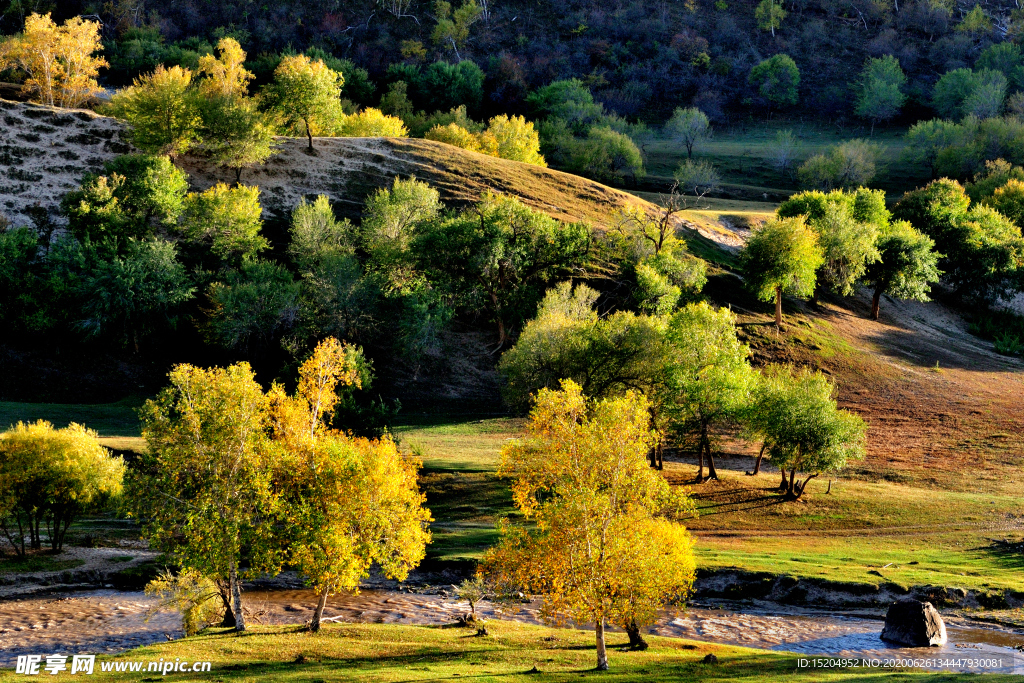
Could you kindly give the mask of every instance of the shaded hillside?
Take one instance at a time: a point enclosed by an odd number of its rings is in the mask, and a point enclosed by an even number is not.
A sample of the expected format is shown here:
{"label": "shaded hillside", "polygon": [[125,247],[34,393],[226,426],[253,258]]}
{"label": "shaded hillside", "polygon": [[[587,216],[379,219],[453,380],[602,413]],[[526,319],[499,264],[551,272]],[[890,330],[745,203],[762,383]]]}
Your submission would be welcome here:
{"label": "shaded hillside", "polygon": [[[634,196],[581,177],[528,164],[496,158],[428,140],[369,138],[318,138],[313,153],[308,152],[305,139],[279,138],[279,151],[265,166],[244,172],[242,183],[261,187],[261,200],[268,216],[286,216],[302,197],[327,194],[342,215],[357,219],[366,196],[379,187],[389,186],[395,177],[415,176],[437,187],[446,203],[459,207],[475,201],[488,189],[520,196],[528,204],[558,219],[603,225],[614,210],[627,205],[652,205]],[[99,170],[104,162],[132,150],[124,140],[124,123],[84,110],[63,110],[38,105],[0,100],[4,127],[0,136],[0,211],[15,224],[29,224],[29,208],[38,205],[55,217],[62,195],[76,187],[83,173]],[[189,175],[194,190],[203,190],[217,182],[234,183],[234,171],[211,167],[204,159],[183,156],[176,161]]]}

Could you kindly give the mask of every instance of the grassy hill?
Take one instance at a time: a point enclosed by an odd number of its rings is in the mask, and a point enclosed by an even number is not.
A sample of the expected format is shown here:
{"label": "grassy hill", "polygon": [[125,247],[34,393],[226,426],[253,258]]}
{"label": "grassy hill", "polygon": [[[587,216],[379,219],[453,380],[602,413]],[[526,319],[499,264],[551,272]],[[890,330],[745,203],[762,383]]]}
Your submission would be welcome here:
{"label": "grassy hill", "polygon": [[[359,217],[365,197],[378,188],[390,185],[395,177],[415,176],[437,188],[445,202],[458,207],[477,201],[485,190],[518,195],[532,207],[564,221],[588,221],[598,226],[606,224],[615,209],[633,204],[652,206],[641,198],[581,177],[533,165],[496,158],[430,140],[391,138],[317,138],[314,150],[308,150],[305,138],[279,138],[278,153],[263,166],[243,173],[242,184],[259,186],[266,217],[286,217],[301,198],[326,193],[342,216]],[[65,110],[0,99],[5,135],[0,144],[0,211],[15,224],[29,224],[29,208],[38,205],[54,215],[64,193],[75,188],[83,173],[100,170],[104,162],[132,149],[125,141],[125,127],[120,121],[85,110]],[[234,172],[213,167],[203,159],[185,156],[175,160],[189,175],[193,190],[201,191],[218,182],[234,183]]]}

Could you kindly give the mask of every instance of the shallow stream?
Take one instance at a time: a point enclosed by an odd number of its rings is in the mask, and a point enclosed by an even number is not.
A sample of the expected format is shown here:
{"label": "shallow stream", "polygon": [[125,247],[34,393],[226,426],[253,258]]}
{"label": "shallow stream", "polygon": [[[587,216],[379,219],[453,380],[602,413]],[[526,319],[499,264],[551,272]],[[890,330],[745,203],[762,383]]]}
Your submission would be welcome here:
{"label": "shallow stream", "polygon": [[[732,605],[721,608],[691,607],[681,612],[667,613],[649,631],[658,635],[800,653],[809,660],[824,656],[856,659],[880,667],[897,662],[917,664],[923,668],[1024,673],[1024,656],[1014,648],[1024,645],[1024,633],[1005,628],[987,627],[959,619],[947,619],[948,644],[941,648],[897,648],[886,645],[878,636],[882,627],[881,619],[814,611]],[[141,593],[110,590],[28,597],[0,602],[0,667],[12,667],[19,654],[93,654],[114,653],[142,645],[181,637],[180,618],[173,612],[159,612],[146,619],[154,600]],[[448,624],[467,611],[467,604],[441,595],[364,589],[358,596],[341,595],[332,597],[324,614],[328,621],[418,624]],[[310,619],[316,599],[310,590],[254,590],[244,594],[256,620],[265,624],[302,624]],[[498,614],[493,605],[485,603],[477,609],[483,618],[509,618],[537,624],[537,604],[524,604],[518,615]]]}

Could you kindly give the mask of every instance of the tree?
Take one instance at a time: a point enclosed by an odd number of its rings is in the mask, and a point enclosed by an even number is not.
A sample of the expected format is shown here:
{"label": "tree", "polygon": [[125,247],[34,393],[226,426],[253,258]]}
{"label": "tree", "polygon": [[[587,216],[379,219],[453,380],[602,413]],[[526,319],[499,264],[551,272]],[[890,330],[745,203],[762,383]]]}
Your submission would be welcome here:
{"label": "tree", "polygon": [[177,324],[177,309],[194,296],[195,291],[181,263],[176,259],[175,246],[168,241],[154,238],[146,241],[129,240],[123,256],[114,256],[111,260],[99,262],[93,270],[86,275],[82,284],[84,306],[79,326],[89,336],[108,338],[123,346],[132,346],[138,354],[141,342],[159,331],[173,328]]}
{"label": "tree", "polygon": [[710,192],[715,192],[720,189],[721,181],[718,172],[712,164],[705,160],[695,161],[688,159],[679,165],[674,174],[674,178],[680,187],[696,196],[701,197]]}
{"label": "tree", "polygon": [[228,582],[231,599],[231,618],[226,621],[240,632],[246,629],[241,590],[241,579],[277,569],[281,560],[274,538],[274,525],[278,512],[278,496],[271,488],[273,467],[278,454],[270,445],[268,400],[246,362],[223,368],[202,369],[189,365],[176,365],[169,374],[171,384],[139,411],[148,448],[130,479],[132,512],[143,524],[144,534],[154,546],[172,553],[182,568],[194,570],[215,580]]}
{"label": "tree", "polygon": [[934,241],[916,230],[906,221],[897,221],[879,233],[877,247],[880,257],[875,263],[869,264],[864,279],[873,286],[871,319],[878,320],[880,298],[882,294],[897,298],[920,301],[929,301],[930,284],[938,282],[941,273],[936,266],[941,255],[934,251]]}
{"label": "tree", "polygon": [[143,239],[154,235],[153,218],[166,225],[173,225],[179,217],[188,187],[187,176],[165,156],[137,155],[122,155],[104,164],[104,175],[90,174],[83,176],[81,187],[66,194],[62,200],[62,211],[68,219],[69,230],[79,239],[98,243],[106,241],[116,248],[123,250],[131,239]]}
{"label": "tree", "polygon": [[1024,54],[1022,54],[1020,46],[1010,41],[1006,41],[993,44],[981,52],[975,64],[975,68],[979,70],[992,70],[1001,72],[1006,78],[1009,85],[1014,89],[1019,88],[1024,82]]}
{"label": "tree", "polygon": [[343,75],[330,69],[320,60],[314,61],[304,55],[284,56],[274,73],[275,79],[273,91],[277,107],[287,124],[296,129],[301,123],[301,130],[308,136],[309,150],[313,149],[313,134],[331,130],[343,115],[340,102],[341,89],[344,83]]}
{"label": "tree", "polygon": [[[822,373],[784,367],[766,370],[757,393],[757,406],[752,413],[752,428],[764,438],[763,452],[782,470],[781,488],[791,499],[799,499],[805,492],[809,482],[822,473],[838,471],[851,459],[863,457],[866,426],[861,418],[838,408],[834,398],[835,388]],[[802,482],[796,479],[797,472],[804,472],[808,475]],[[788,482],[785,477],[785,469],[790,469]]]}
{"label": "tree", "polygon": [[621,181],[628,176],[635,180],[646,175],[641,152],[634,142],[628,135],[615,130],[608,126],[594,126],[588,131],[586,148],[587,168],[589,174],[595,177]]}
{"label": "tree", "polygon": [[130,88],[119,90],[112,98],[109,107],[112,115],[125,120],[131,126],[130,139],[135,146],[150,153],[176,155],[187,151],[191,146],[199,141],[199,130],[202,122],[198,106],[198,100],[192,86],[193,72],[179,66],[166,67],[159,65],[153,73],[137,77]]}
{"label": "tree", "polygon": [[418,492],[416,477],[417,463],[403,456],[389,436],[373,441],[329,430],[326,421],[338,401],[336,386],[359,384],[359,372],[353,357],[357,351],[331,338],[321,342],[299,369],[299,383],[295,396],[287,396],[278,384],[270,391],[275,438],[287,454],[279,465],[287,502],[287,516],[292,533],[288,550],[297,569],[320,596],[309,629],[318,632],[327,598],[334,592],[358,590],[359,579],[368,576],[371,563],[378,563],[387,577],[403,580],[422,559],[431,536],[425,525],[431,520],[429,510],[422,507],[424,496]]}
{"label": "tree", "polygon": [[800,75],[799,70],[792,58],[784,54],[777,54],[761,62],[752,69],[748,77],[748,83],[756,88],[757,92],[768,104],[770,114],[771,106],[782,107],[795,105],[798,100],[798,88],[800,81]]}
{"label": "tree", "polygon": [[668,354],[665,338],[666,319],[620,311],[601,317],[593,309],[599,293],[584,285],[573,286],[568,282],[562,282],[547,292],[535,317],[526,324],[514,347],[504,352],[497,367],[505,380],[502,396],[514,410],[525,410],[539,389],[556,389],[562,379],[570,379],[577,383],[585,394],[596,399],[620,396],[631,390],[656,397]]}
{"label": "tree", "polygon": [[240,184],[241,175],[244,169],[260,165],[275,153],[275,129],[267,114],[259,110],[254,100],[236,95],[215,94],[208,95],[202,104],[202,152],[209,156],[218,166],[235,170],[236,186]]}
{"label": "tree", "polygon": [[355,114],[341,116],[335,130],[336,134],[341,137],[408,137],[408,131],[400,118],[383,114],[380,110],[372,108],[366,108]]}
{"label": "tree", "polygon": [[737,416],[747,401],[754,377],[748,362],[749,349],[736,336],[735,316],[726,309],[715,310],[703,302],[682,308],[669,320],[666,335],[670,353],[665,372],[663,409],[674,436],[694,440],[699,460],[697,482],[704,482],[704,462],[707,457],[710,479],[718,479],[712,451],[714,430]]}
{"label": "tree", "polygon": [[469,28],[480,18],[482,11],[474,0],[464,0],[463,4],[453,11],[450,3],[445,0],[435,0],[435,14],[438,19],[431,36],[435,44],[446,48],[450,46],[457,59],[461,61],[459,48],[463,47],[469,36]]}
{"label": "tree", "polygon": [[207,243],[213,254],[228,263],[236,264],[247,258],[252,258],[261,251],[269,247],[269,243],[260,233],[262,226],[262,210],[259,203],[259,188],[242,186],[232,188],[223,183],[219,183],[201,193],[190,193],[185,197],[179,228],[190,241]]}
{"label": "tree", "polygon": [[826,195],[821,192],[805,192],[792,196],[779,207],[778,216],[785,217],[804,215],[807,223],[817,234],[824,258],[824,263],[817,273],[816,297],[821,289],[844,296],[849,296],[869,265],[879,259],[876,243],[880,228],[887,227],[889,214],[884,205],[884,192],[860,188],[855,192],[834,191]]}
{"label": "tree", "polygon": [[936,250],[943,254],[938,264],[948,282],[963,296],[982,302],[991,302],[1001,297],[1011,297],[1019,288],[1017,273],[1024,264],[1024,244],[1019,227],[990,206],[979,204],[972,206],[963,186],[952,180],[940,178],[925,187],[905,194],[894,208],[894,217],[908,222],[934,241]]}
{"label": "tree", "polygon": [[946,72],[936,83],[933,93],[933,106],[942,116],[953,119],[960,119],[972,114],[982,119],[996,116],[1001,110],[1007,87],[1007,79],[1001,72],[985,69],[974,71],[965,67]]}
{"label": "tree", "polygon": [[706,114],[696,107],[676,108],[672,116],[665,125],[666,132],[682,140],[687,150],[688,158],[692,158],[693,149],[711,137],[711,128],[709,120]]}
{"label": "tree", "polygon": [[385,294],[407,293],[417,286],[419,275],[416,271],[416,261],[411,246],[418,228],[437,219],[443,207],[438,191],[414,177],[404,181],[396,177],[391,188],[380,188],[366,199],[360,230],[360,242],[368,255],[367,270],[379,279]]}
{"label": "tree", "polygon": [[631,631],[631,640],[642,642],[639,628],[654,621],[658,609],[667,602],[681,600],[689,591],[695,578],[691,539],[684,527],[661,516],[687,508],[690,500],[671,489],[663,478],[647,467],[646,456],[656,437],[651,431],[646,399],[632,392],[614,400],[589,401],[576,383],[565,381],[560,392],[544,389],[538,393],[526,439],[504,447],[498,474],[512,479],[515,505],[527,519],[536,519],[536,532],[503,523],[500,543],[486,554],[482,570],[502,594],[517,591],[542,596],[541,616],[544,620],[595,624],[598,670],[609,669],[604,628],[611,622]]}
{"label": "tree", "polygon": [[219,40],[216,47],[218,55],[206,54],[199,58],[199,72],[206,76],[199,84],[200,93],[206,98],[245,98],[248,93],[248,85],[254,76],[244,66],[246,54],[235,38],[225,37]]}
{"label": "tree", "polygon": [[813,294],[817,270],[825,260],[816,235],[806,224],[802,216],[790,218],[777,218],[767,222],[755,230],[740,255],[747,288],[763,301],[775,300],[775,324],[780,328],[782,321],[782,294],[786,293],[798,296],[809,296]]}
{"label": "tree", "polygon": [[[781,469],[782,479],[780,487],[790,498],[797,499],[802,496],[809,481],[823,472],[834,472],[844,467],[848,460],[863,457],[866,426],[861,418],[837,407],[834,397],[835,389],[831,382],[819,372],[792,369],[788,366],[771,366],[763,370],[746,417],[747,434],[764,440],[754,471],[755,475],[764,455]],[[801,482],[795,479],[798,471],[807,472],[808,476]],[[787,482],[785,469],[791,469]]]}
{"label": "tree", "polygon": [[906,100],[906,96],[902,91],[907,79],[897,59],[890,54],[880,58],[869,58],[861,74],[856,109],[857,115],[871,120],[873,129],[876,122],[890,120],[898,114]]}
{"label": "tree", "polygon": [[110,65],[104,58],[93,56],[102,49],[99,21],[87,21],[80,17],[72,17],[59,27],[52,21],[50,13],[43,15],[32,13],[25,20],[25,32],[0,42],[0,71],[14,67],[26,75],[23,91],[31,94],[34,101],[51,106],[70,108],[78,107],[102,90],[96,80],[99,69]]}
{"label": "tree", "polygon": [[755,9],[755,20],[759,29],[771,32],[773,39],[775,36],[775,30],[780,27],[782,22],[788,14],[782,7],[782,3],[775,0],[762,0]]}
{"label": "tree", "polygon": [[211,284],[207,294],[212,305],[205,328],[208,339],[224,347],[259,356],[266,352],[280,333],[291,328],[298,312],[299,286],[285,267],[269,261],[247,259],[242,262],[239,270],[229,271],[222,279]]}
{"label": "tree", "polygon": [[1001,186],[995,189],[992,195],[985,203],[995,208],[998,212],[1011,220],[1018,226],[1024,225],[1024,182],[1018,179],[1010,178]]}
{"label": "tree", "polygon": [[796,139],[791,130],[781,130],[776,132],[775,138],[769,145],[768,158],[773,167],[780,173],[786,173],[792,166],[796,157],[797,144]]}
{"label": "tree", "polygon": [[881,149],[877,144],[860,139],[844,141],[833,147],[825,154],[821,154],[810,157],[798,170],[798,176],[803,186],[828,190],[836,188],[849,188],[865,185],[876,176],[877,160],[881,153]]}
{"label": "tree", "polygon": [[49,543],[54,552],[61,552],[67,531],[74,519],[91,505],[121,493],[124,463],[99,444],[97,432],[74,423],[63,429],[54,429],[50,423],[41,420],[31,424],[20,423],[0,434],[0,526],[17,554],[22,557],[26,556],[25,537],[27,531],[32,549],[40,549],[42,540],[41,526],[45,523]]}
{"label": "tree", "polygon": [[591,232],[589,226],[581,223],[564,224],[528,207],[516,198],[488,193],[476,207],[437,221],[427,221],[419,226],[413,244],[420,271],[433,286],[464,302],[487,308],[497,326],[499,349],[507,343],[510,333],[531,313],[545,286],[553,278],[573,271],[585,263],[590,250]]}
{"label": "tree", "polygon": [[515,116],[509,117],[502,114],[490,119],[486,133],[495,139],[497,147],[495,155],[502,158],[546,167],[545,159],[540,153],[540,144],[539,135],[532,122],[528,121],[522,116]]}

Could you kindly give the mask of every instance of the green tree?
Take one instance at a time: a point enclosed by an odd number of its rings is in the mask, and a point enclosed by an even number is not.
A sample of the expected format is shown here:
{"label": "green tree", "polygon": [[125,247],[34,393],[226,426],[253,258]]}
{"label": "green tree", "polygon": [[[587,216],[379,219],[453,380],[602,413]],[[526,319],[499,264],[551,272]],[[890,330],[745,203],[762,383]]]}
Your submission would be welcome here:
{"label": "green tree", "polygon": [[880,233],[876,244],[880,257],[877,262],[869,264],[864,278],[873,288],[871,319],[878,320],[880,298],[882,294],[896,298],[920,301],[929,301],[930,285],[938,281],[941,274],[937,267],[938,259],[942,256],[934,251],[934,241],[916,230],[906,221],[896,221]]}
{"label": "green tree", "polygon": [[41,527],[44,523],[51,548],[55,553],[62,550],[67,531],[74,519],[94,504],[120,494],[125,469],[122,458],[112,456],[108,450],[100,445],[97,432],[74,423],[63,429],[54,429],[50,423],[41,420],[31,424],[20,423],[0,434],[0,527],[18,555],[24,557],[26,553],[25,538],[27,533],[32,549],[40,549],[42,540]]}
{"label": "green tree", "polygon": [[506,402],[516,410],[525,410],[539,389],[556,389],[562,379],[570,379],[579,384],[585,394],[594,398],[606,398],[620,396],[631,390],[657,397],[668,352],[665,336],[665,319],[619,311],[602,317],[593,309],[599,293],[584,285],[573,286],[567,281],[547,291],[535,317],[526,324],[514,347],[504,352],[497,367],[505,380],[503,392]]}
{"label": "green tree", "polygon": [[759,29],[771,32],[773,39],[775,36],[775,30],[780,27],[782,22],[788,14],[782,7],[782,3],[777,0],[762,0],[755,9],[755,20]]}
{"label": "green tree", "polygon": [[259,187],[229,187],[223,183],[219,183],[200,193],[190,193],[185,197],[179,228],[189,240],[208,245],[212,253],[225,262],[235,264],[252,257],[269,247],[269,242],[260,234],[262,227],[262,211],[259,201]]}
{"label": "green tree", "polygon": [[589,130],[584,147],[585,168],[588,174],[595,178],[621,181],[627,177],[637,180],[646,175],[641,152],[633,140],[626,134],[615,130],[607,126],[595,126]]}
{"label": "green tree", "polygon": [[[745,428],[747,436],[761,438],[762,446],[753,474],[759,470],[761,459],[766,455],[779,467],[782,475],[780,487],[789,497],[796,499],[802,496],[809,481],[824,472],[834,472],[844,467],[848,460],[863,457],[866,427],[862,419],[837,407],[834,397],[835,389],[831,382],[819,372],[792,369],[788,366],[770,366],[762,372],[746,415]],[[803,481],[796,481],[796,474],[801,471],[809,474]],[[785,470],[790,469],[788,481]]]}
{"label": "green tree", "polygon": [[182,265],[177,259],[174,245],[167,241],[156,238],[144,241],[129,240],[123,256],[114,256],[110,261],[100,261],[93,270],[86,275],[82,284],[83,296],[82,318],[78,326],[90,336],[110,338],[123,346],[132,346],[137,354],[141,342],[162,330],[171,329],[176,325],[179,307],[194,296],[195,291]]}
{"label": "green tree", "polygon": [[327,597],[335,591],[358,589],[359,580],[369,575],[370,564],[377,563],[387,577],[403,580],[423,558],[431,536],[425,525],[430,521],[429,511],[422,506],[425,497],[418,491],[416,477],[417,463],[401,454],[389,435],[377,440],[360,439],[329,429],[324,416],[330,416],[338,402],[337,385],[359,385],[359,373],[352,351],[331,337],[320,344],[299,370],[299,386],[294,396],[287,396],[278,384],[271,392],[275,440],[286,452],[280,465],[290,530],[289,551],[297,570],[320,596],[309,629],[318,632]]}
{"label": "green tree", "polygon": [[934,88],[933,95],[933,106],[942,116],[953,119],[960,119],[972,114],[981,119],[996,116],[1001,111],[1006,92],[1007,79],[1001,72],[987,69],[976,71],[965,68],[960,68],[948,72],[940,77]]}
{"label": "green tree", "polygon": [[861,139],[856,139],[843,142],[833,147],[826,153],[810,157],[798,170],[798,176],[803,186],[828,190],[835,188],[851,188],[867,184],[876,176],[877,162],[882,150],[877,144]]}
{"label": "green tree", "polygon": [[450,3],[445,0],[436,0],[434,8],[437,21],[432,33],[431,37],[435,44],[446,49],[450,46],[457,59],[461,61],[459,48],[464,46],[469,36],[469,29],[481,16],[482,10],[474,0],[464,0],[463,4],[453,11]]}
{"label": "green tree", "polygon": [[1002,185],[995,189],[991,197],[984,202],[994,208],[999,212],[1011,220],[1018,226],[1024,225],[1024,184],[1021,180],[1010,178]]}
{"label": "green tree", "polygon": [[1019,228],[996,210],[983,204],[972,206],[963,186],[953,180],[939,179],[922,188],[905,194],[894,208],[894,217],[908,222],[933,240],[937,251],[943,254],[938,264],[948,282],[963,296],[989,303],[1000,297],[1010,297],[1018,290],[1017,274],[1024,263],[1024,242]]}
{"label": "green tree", "polygon": [[884,206],[884,192],[860,188],[855,192],[834,191],[827,194],[815,191],[800,193],[791,197],[780,205],[778,212],[779,217],[805,216],[807,224],[817,233],[819,244],[823,251],[824,263],[817,273],[815,296],[822,290],[845,296],[850,296],[868,266],[879,258],[876,243],[880,229],[887,227],[889,213]]}
{"label": "green tree", "polygon": [[590,249],[591,231],[588,225],[579,223],[564,224],[528,207],[516,198],[488,193],[475,208],[434,221],[424,222],[417,231],[412,250],[417,256],[420,270],[433,285],[466,305],[489,311],[497,327],[499,349],[506,344],[510,334],[533,310],[545,287],[552,279],[582,267],[586,263]]}
{"label": "green tree", "polygon": [[130,477],[130,496],[134,515],[143,523],[144,536],[155,546],[172,553],[182,568],[194,570],[215,580],[227,580],[230,588],[232,625],[240,632],[246,629],[240,581],[245,577],[278,570],[281,558],[275,543],[274,527],[280,501],[270,485],[277,452],[271,447],[268,401],[247,362],[224,368],[205,369],[179,364],[169,373],[170,385],[140,410],[148,450]]}
{"label": "green tree", "polygon": [[790,56],[783,54],[777,54],[761,62],[752,69],[748,77],[748,83],[754,87],[759,95],[768,103],[770,114],[771,106],[782,107],[795,105],[798,100],[798,88],[800,81],[800,75],[798,67]]}
{"label": "green tree", "polygon": [[716,311],[706,303],[702,302],[682,308],[669,320],[666,337],[671,349],[665,376],[663,409],[674,437],[692,440],[697,448],[699,463],[696,481],[703,482],[705,457],[709,466],[708,479],[718,479],[712,449],[716,430],[737,417],[747,401],[754,379],[753,371],[747,360],[749,349],[737,339],[734,314],[724,308]]}
{"label": "green tree", "polygon": [[692,158],[693,149],[711,137],[712,132],[709,119],[706,114],[696,107],[676,108],[672,116],[665,125],[665,129],[668,134],[682,140],[687,150],[688,158]]}
{"label": "green tree", "polygon": [[1002,72],[1011,88],[1017,89],[1024,85],[1024,57],[1019,46],[1015,43],[1008,41],[994,44],[982,51],[975,64],[975,69],[980,71],[985,69]]}
{"label": "green tree", "polygon": [[153,73],[137,77],[131,87],[119,91],[112,97],[109,107],[110,113],[114,116],[125,120],[131,126],[130,139],[135,146],[149,153],[176,155],[187,151],[191,146],[200,141],[201,118],[196,93],[193,87],[193,74],[190,70],[177,66],[166,68],[160,64]]}
{"label": "green tree", "polygon": [[536,519],[536,532],[504,523],[499,545],[486,554],[482,569],[503,595],[517,591],[542,597],[541,618],[554,622],[594,623],[598,671],[609,669],[604,630],[609,622],[630,631],[630,640],[641,645],[640,628],[655,621],[658,609],[668,602],[684,599],[694,580],[692,540],[683,526],[664,517],[691,507],[688,498],[670,488],[664,479],[646,466],[646,455],[656,438],[651,430],[646,399],[632,392],[621,398],[591,402],[574,382],[565,381],[560,392],[543,389],[538,393],[526,439],[504,447],[499,474],[513,479],[514,503],[527,519]]}
{"label": "green tree", "polygon": [[259,356],[267,352],[280,334],[290,329],[294,323],[298,310],[300,287],[286,268],[268,260],[243,260],[239,269],[229,271],[222,280],[212,283],[207,294],[212,305],[205,328],[208,339],[224,347]]}
{"label": "green tree", "polygon": [[775,301],[775,326],[782,326],[782,294],[786,293],[797,296],[809,296],[813,294],[817,271],[825,260],[816,234],[807,226],[803,216],[789,218],[777,218],[767,222],[755,230],[741,253],[740,258],[748,289],[763,301]]}
{"label": "green tree", "polygon": [[235,95],[210,94],[201,105],[203,125],[202,130],[203,143],[200,147],[201,151],[208,156],[219,166],[235,171],[236,185],[240,184],[241,175],[244,169],[260,165],[275,153],[275,129],[268,115],[258,109],[255,100]]}
{"label": "green tree", "polygon": [[179,217],[188,187],[187,176],[165,156],[135,155],[123,155],[104,164],[104,175],[86,174],[79,189],[67,193],[62,200],[62,211],[67,218],[71,232],[79,239],[98,243],[106,241],[116,248],[124,249],[130,239],[140,239],[152,236],[155,229],[154,220],[165,225],[172,225]]}
{"label": "green tree", "polygon": [[395,178],[391,188],[380,188],[366,199],[360,230],[360,241],[368,255],[367,268],[381,283],[386,294],[407,293],[419,285],[420,277],[411,245],[419,227],[436,220],[443,208],[438,191],[413,177],[406,180]]}
{"label": "green tree", "polygon": [[274,73],[275,80],[273,91],[276,107],[288,125],[307,134],[309,149],[313,149],[313,134],[331,130],[343,116],[340,100],[341,89],[344,84],[343,75],[330,69],[320,60],[314,61],[304,55],[284,56]]}
{"label": "green tree", "polygon": [[897,59],[890,54],[880,58],[868,58],[860,77],[856,109],[857,115],[872,120],[872,130],[877,121],[889,121],[900,112],[906,100],[906,96],[902,91],[907,79]]}
{"label": "green tree", "polygon": [[301,291],[299,321],[302,331],[312,337],[319,338],[332,335],[347,338],[356,338],[374,323],[375,307],[378,289],[375,284],[363,277],[363,270],[355,254],[356,230],[348,221],[337,221],[327,196],[320,195],[312,204],[304,200],[293,210],[289,251],[301,279]]}

